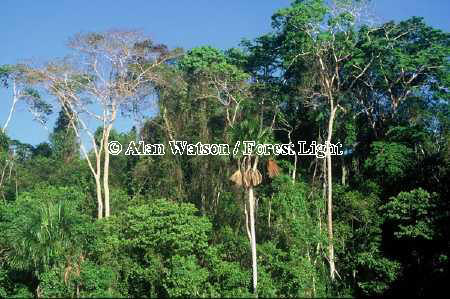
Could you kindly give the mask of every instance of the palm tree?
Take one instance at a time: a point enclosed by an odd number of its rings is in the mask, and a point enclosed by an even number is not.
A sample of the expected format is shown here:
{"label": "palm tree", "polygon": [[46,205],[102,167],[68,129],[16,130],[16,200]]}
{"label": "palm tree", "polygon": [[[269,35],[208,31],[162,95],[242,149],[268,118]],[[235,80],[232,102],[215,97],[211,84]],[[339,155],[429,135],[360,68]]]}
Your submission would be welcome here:
{"label": "palm tree", "polygon": [[[253,288],[255,295],[257,291],[257,259],[256,244],[255,221],[255,216],[256,198],[254,192],[254,188],[262,183],[262,175],[258,169],[258,165],[260,157],[258,155],[251,154],[242,156],[242,160],[238,157],[238,168],[229,179],[246,191],[247,199],[244,204],[245,222],[247,234],[250,242],[252,257],[252,268]],[[234,137],[238,137],[242,140],[253,140],[247,136],[255,136],[254,132],[257,132],[255,140],[261,144],[267,143],[270,138],[269,134],[270,130],[262,130],[257,122],[243,121],[239,127],[236,127]],[[267,165],[268,175],[271,177],[278,175],[279,171],[279,167],[274,160],[269,159]]]}
{"label": "palm tree", "polygon": [[[38,279],[41,274],[55,267],[67,267],[74,257],[82,256],[82,243],[77,233],[77,226],[87,222],[86,218],[78,212],[76,198],[79,194],[67,188],[58,188],[49,187],[36,190],[32,193],[26,193],[19,198],[12,208],[8,225],[5,230],[9,260],[12,267],[21,270],[33,269],[33,275]],[[39,298],[40,294],[38,285],[36,292]]]}

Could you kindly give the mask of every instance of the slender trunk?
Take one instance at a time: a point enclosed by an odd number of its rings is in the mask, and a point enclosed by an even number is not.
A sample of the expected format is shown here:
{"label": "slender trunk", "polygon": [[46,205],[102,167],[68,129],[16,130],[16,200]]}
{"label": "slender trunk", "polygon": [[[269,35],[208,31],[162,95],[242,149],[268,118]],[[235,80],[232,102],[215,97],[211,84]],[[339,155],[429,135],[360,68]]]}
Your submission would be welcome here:
{"label": "slender trunk", "polygon": [[255,200],[254,196],[253,187],[250,187],[248,191],[249,197],[249,204],[250,222],[251,238],[250,243],[251,241],[252,260],[253,282],[253,288],[255,295],[257,291],[257,264],[256,245],[255,224],[254,212],[255,208]]}
{"label": "slender trunk", "polygon": [[17,173],[16,171],[15,178],[15,185],[16,197],[16,201],[18,198],[18,184],[17,177]]}
{"label": "slender trunk", "polygon": [[245,221],[247,235],[249,239],[250,243],[251,243],[252,238],[250,228],[248,211],[247,207],[247,203],[245,201],[244,206],[245,219],[246,223]]}
{"label": "slender trunk", "polygon": [[294,158],[294,167],[292,175],[292,182],[295,183],[296,178],[297,166],[298,158],[297,153],[295,153]]}
{"label": "slender trunk", "polygon": [[104,143],[105,154],[104,161],[103,185],[104,193],[105,216],[105,218],[109,217],[110,215],[110,202],[109,181],[109,170],[110,154],[108,149],[108,145],[110,132],[112,128],[112,124],[109,124],[106,129],[103,141]]}
{"label": "slender trunk", "polygon": [[324,158],[322,165],[322,174],[323,178],[322,191],[322,199],[325,201],[326,196],[327,192],[327,176],[326,172],[327,166],[326,161]]}
{"label": "slender trunk", "polygon": [[[251,243],[252,259],[253,281],[254,295],[255,293],[257,297],[257,261],[256,244],[255,221],[255,202],[256,202],[254,194],[253,186],[250,186],[249,191],[249,209],[250,215]],[[259,158],[260,157],[256,156],[252,167],[253,171],[256,171],[259,159]]]}
{"label": "slender trunk", "polygon": [[18,101],[17,91],[16,84],[15,80],[13,80],[13,102],[11,108],[9,112],[8,117],[2,129],[2,133],[5,133],[11,119],[15,109],[15,107]]}
{"label": "slender trunk", "polygon": [[[297,152],[295,152],[294,155],[294,166],[292,174],[292,181],[294,184],[296,179],[297,165],[298,159]],[[289,144],[293,143],[292,142],[291,138],[292,130],[288,132],[288,133]]]}
{"label": "slender trunk", "polygon": [[[70,104],[65,98],[61,97],[59,99],[64,112],[69,119],[70,124],[80,142],[80,147],[83,155],[88,164],[90,170],[95,180],[96,184],[97,210],[98,208],[97,218],[102,220],[103,216],[103,203],[102,199],[101,176],[101,155],[103,148],[103,142],[99,149],[96,142],[94,137],[87,128],[84,122],[75,115],[73,107]],[[96,163],[95,168],[89,157],[88,153],[83,145],[78,126],[79,123],[86,131],[90,137],[90,140],[92,144],[95,155]]]}
{"label": "slender trunk", "polygon": [[343,156],[342,159],[342,185],[345,186],[346,184],[347,169],[345,163]]}
{"label": "slender trunk", "polygon": [[99,175],[95,175],[96,186],[97,198],[97,204],[98,212],[97,217],[98,219],[102,219],[103,217],[103,205],[101,189],[101,184],[100,177]]}
{"label": "slender trunk", "polygon": [[103,183],[104,194],[105,216],[107,219],[110,215],[110,203],[109,180],[109,170],[110,154],[108,148],[109,138],[116,116],[116,107],[114,103],[111,109],[111,113],[109,121],[104,132],[103,141],[103,148],[105,152],[104,162]]}
{"label": "slender trunk", "polygon": [[331,279],[334,280],[335,276],[335,265],[334,256],[333,235],[333,231],[332,208],[332,184],[331,179],[332,181],[331,160],[331,156],[329,155],[327,156],[328,172],[328,196],[327,201],[328,211],[328,229],[329,249],[329,253],[330,273]]}
{"label": "slender trunk", "polygon": [[[96,156],[96,172],[93,172],[96,182],[97,201],[98,203],[98,219],[102,219],[104,215],[103,206],[102,194],[101,177],[101,155],[102,149],[102,145],[99,150],[95,152]],[[96,146],[94,140],[93,142],[94,146]]]}
{"label": "slender trunk", "polygon": [[333,233],[332,205],[332,163],[330,146],[332,137],[334,120],[336,111],[336,106],[335,108],[332,99],[330,105],[330,116],[328,125],[327,148],[327,153],[326,157],[327,165],[327,204],[328,228],[329,254],[330,276],[333,281],[335,278],[335,272],[336,272],[334,256]]}
{"label": "slender trunk", "polygon": [[0,178],[0,191],[3,185],[3,181],[5,176],[6,170],[7,166],[8,168],[9,161],[6,161],[5,164],[4,168],[3,168],[1,177]]}

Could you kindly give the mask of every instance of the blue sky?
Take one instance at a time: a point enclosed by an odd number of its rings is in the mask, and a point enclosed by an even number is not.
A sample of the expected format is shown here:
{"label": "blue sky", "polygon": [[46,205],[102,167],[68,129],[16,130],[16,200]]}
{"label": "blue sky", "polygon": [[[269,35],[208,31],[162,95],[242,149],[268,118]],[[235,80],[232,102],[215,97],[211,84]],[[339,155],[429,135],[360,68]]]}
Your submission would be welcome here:
{"label": "blue sky", "polygon": [[[0,8],[0,64],[13,64],[25,59],[32,59],[40,61],[63,56],[67,54],[65,43],[70,36],[81,31],[99,31],[111,29],[140,29],[158,42],[166,44],[170,47],[182,47],[186,49],[202,45],[209,45],[224,49],[238,45],[242,38],[253,38],[270,31],[270,17],[279,8],[289,6],[290,0],[201,0],[189,1],[185,0],[159,1],[130,0],[126,1],[100,0],[42,0],[38,1],[12,0],[2,0]],[[375,13],[381,21],[401,20],[414,16],[423,16],[428,24],[446,31],[450,31],[450,0],[373,0]],[[37,123],[32,121],[24,106],[19,106],[8,129],[8,133],[12,138],[35,145],[48,139],[48,132]],[[11,99],[11,92],[7,90],[0,90],[0,125],[5,121]],[[122,120],[118,123],[119,128],[129,128],[129,123]]]}

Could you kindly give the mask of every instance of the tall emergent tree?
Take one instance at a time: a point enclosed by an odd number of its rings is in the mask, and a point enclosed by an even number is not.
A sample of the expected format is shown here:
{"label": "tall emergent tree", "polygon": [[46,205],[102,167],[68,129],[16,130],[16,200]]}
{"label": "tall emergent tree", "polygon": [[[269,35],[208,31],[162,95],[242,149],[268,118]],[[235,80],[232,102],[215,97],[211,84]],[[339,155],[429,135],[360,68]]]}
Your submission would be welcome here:
{"label": "tall emergent tree", "polygon": [[[111,130],[117,118],[121,108],[128,109],[135,107],[149,99],[154,89],[154,83],[160,80],[158,69],[168,60],[175,56],[174,52],[169,52],[166,46],[153,43],[149,38],[136,31],[109,31],[101,33],[78,34],[70,40],[69,45],[74,52],[74,56],[59,61],[51,62],[36,71],[38,79],[50,94],[54,95],[69,119],[71,126],[80,140],[83,132],[87,135],[95,155],[95,163],[91,161],[86,148],[81,141],[81,148],[82,152],[96,181],[96,188],[99,219],[110,216],[109,166],[110,154],[107,149]],[[100,122],[102,129],[102,137],[97,144],[93,131],[88,125],[88,118]]]}
{"label": "tall emergent tree", "polygon": [[[283,69],[286,82],[298,91],[307,106],[314,110],[318,110],[327,117],[325,140],[329,145],[333,139],[338,111],[351,113],[354,120],[358,115],[363,115],[367,118],[375,136],[384,131],[383,126],[388,125],[400,118],[402,109],[409,109],[404,104],[408,99],[412,102],[427,98],[438,102],[448,97],[448,90],[445,86],[448,69],[448,35],[428,27],[417,17],[397,25],[391,22],[380,26],[366,26],[360,19],[367,16],[364,1],[355,1],[339,0],[334,1],[308,0],[294,2],[291,7],[278,11],[273,18],[273,25],[278,30],[277,34],[281,56],[284,62]],[[336,272],[333,236],[333,210],[332,159],[328,153],[324,167],[326,182],[324,192],[327,196],[328,248],[328,257],[331,279],[335,278]],[[370,20],[365,18],[364,23]]]}
{"label": "tall emergent tree", "polygon": [[[280,10],[273,18],[274,26],[278,30],[281,43],[281,50],[285,63],[284,67],[286,78],[295,84],[308,105],[325,109],[324,113],[329,116],[326,132],[326,143],[328,147],[326,158],[326,165],[327,205],[327,215],[329,244],[328,249],[328,257],[330,268],[330,276],[334,280],[336,272],[333,240],[332,161],[330,153],[330,145],[332,141],[334,126],[338,109],[344,110],[342,103],[348,97],[352,83],[348,84],[346,74],[353,66],[351,62],[354,54],[354,48],[358,41],[355,28],[363,6],[362,1],[333,1],[328,5],[324,0],[309,0],[307,1],[295,1],[290,8]],[[366,66],[358,69],[359,74],[354,75],[357,79],[362,76],[370,65],[370,61]]]}

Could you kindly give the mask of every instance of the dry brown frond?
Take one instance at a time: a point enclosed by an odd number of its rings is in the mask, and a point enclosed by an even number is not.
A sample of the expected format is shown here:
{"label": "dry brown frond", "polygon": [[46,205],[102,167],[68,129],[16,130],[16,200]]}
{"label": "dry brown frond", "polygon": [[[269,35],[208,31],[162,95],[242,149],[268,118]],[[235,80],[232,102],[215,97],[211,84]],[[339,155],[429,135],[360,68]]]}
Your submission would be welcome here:
{"label": "dry brown frond", "polygon": [[230,178],[230,180],[234,182],[236,185],[241,186],[242,186],[243,182],[242,178],[242,174],[240,170],[236,170]]}
{"label": "dry brown frond", "polygon": [[243,179],[244,187],[247,188],[249,188],[252,184],[251,170],[249,169],[248,169],[244,172]]}
{"label": "dry brown frond", "polygon": [[258,169],[254,170],[251,170],[252,181],[252,185],[254,186],[258,186],[262,181],[262,176]]}
{"label": "dry brown frond", "polygon": [[273,160],[268,160],[267,165],[267,169],[269,177],[273,178],[274,177],[279,175],[280,171],[280,169],[276,162]]}

